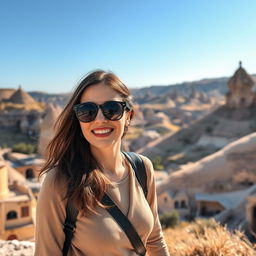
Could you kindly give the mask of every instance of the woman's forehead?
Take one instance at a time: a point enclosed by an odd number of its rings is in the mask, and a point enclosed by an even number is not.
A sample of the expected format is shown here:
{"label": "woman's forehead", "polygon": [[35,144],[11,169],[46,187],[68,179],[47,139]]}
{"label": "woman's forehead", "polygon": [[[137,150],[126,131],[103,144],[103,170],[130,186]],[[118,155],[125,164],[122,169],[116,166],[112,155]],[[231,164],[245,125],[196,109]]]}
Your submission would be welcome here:
{"label": "woman's forehead", "polygon": [[100,84],[89,86],[91,87],[86,88],[82,94],[80,101],[81,103],[90,101],[91,102],[102,103],[106,101],[113,100],[122,100],[122,96],[116,91],[110,87],[105,85],[105,84],[100,83]]}

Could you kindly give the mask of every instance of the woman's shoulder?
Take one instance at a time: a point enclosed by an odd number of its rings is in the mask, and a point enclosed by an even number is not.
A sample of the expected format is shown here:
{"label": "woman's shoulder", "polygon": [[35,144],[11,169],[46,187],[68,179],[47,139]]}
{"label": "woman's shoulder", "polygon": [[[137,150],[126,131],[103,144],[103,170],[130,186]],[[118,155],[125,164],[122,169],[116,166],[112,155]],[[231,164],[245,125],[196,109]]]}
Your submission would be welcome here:
{"label": "woman's shoulder", "polygon": [[146,156],[139,154],[138,154],[141,159],[143,160],[145,167],[150,168],[154,167],[153,166],[151,160]]}
{"label": "woman's shoulder", "polygon": [[144,164],[147,175],[147,177],[152,178],[150,177],[154,176],[154,170],[153,165],[150,159],[147,157],[143,155],[139,154],[139,156],[142,160]]}
{"label": "woman's shoulder", "polygon": [[61,173],[55,168],[53,169],[52,169],[43,174],[41,182],[42,182],[42,189],[47,189],[50,193],[50,191],[53,192],[59,191],[60,192],[64,190],[65,192],[67,185],[67,181],[66,183],[65,179]]}

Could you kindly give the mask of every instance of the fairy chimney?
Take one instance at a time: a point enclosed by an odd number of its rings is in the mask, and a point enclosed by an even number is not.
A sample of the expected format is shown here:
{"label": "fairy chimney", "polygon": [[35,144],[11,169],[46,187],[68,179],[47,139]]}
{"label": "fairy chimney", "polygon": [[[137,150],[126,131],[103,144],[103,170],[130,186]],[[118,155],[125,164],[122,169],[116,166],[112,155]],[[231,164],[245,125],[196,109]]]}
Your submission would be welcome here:
{"label": "fairy chimney", "polygon": [[44,156],[45,154],[45,150],[48,144],[53,137],[54,135],[54,125],[56,121],[62,110],[61,108],[52,104],[48,104],[45,111],[45,115],[40,125],[40,132],[38,148],[39,149],[39,153]]}
{"label": "fairy chimney", "polygon": [[17,104],[33,104],[37,103],[35,99],[22,89],[20,85],[18,89],[18,90],[14,92],[12,96],[9,98],[9,102],[11,102]]}
{"label": "fairy chimney", "polygon": [[239,67],[231,78],[229,79],[228,84],[229,91],[226,96],[226,104],[228,107],[233,109],[244,108],[250,107],[253,103],[255,96],[253,89],[255,82],[253,79],[246,71],[242,66],[242,62],[240,61],[239,63]]}

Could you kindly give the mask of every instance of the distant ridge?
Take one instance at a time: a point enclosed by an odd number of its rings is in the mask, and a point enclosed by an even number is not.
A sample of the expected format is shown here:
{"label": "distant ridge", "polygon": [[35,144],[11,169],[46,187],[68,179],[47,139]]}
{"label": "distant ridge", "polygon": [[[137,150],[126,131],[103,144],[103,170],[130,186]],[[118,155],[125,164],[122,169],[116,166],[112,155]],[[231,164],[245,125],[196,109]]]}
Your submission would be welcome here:
{"label": "distant ridge", "polygon": [[[138,98],[142,97],[146,94],[149,94],[153,96],[161,95],[170,93],[174,91],[182,93],[186,93],[189,91],[193,90],[197,90],[206,93],[209,97],[211,93],[218,91],[221,95],[225,95],[227,92],[227,83],[230,77],[220,77],[218,78],[205,78],[200,80],[180,83],[179,84],[161,85],[153,85],[141,88],[132,88],[131,90],[133,95],[135,99]],[[250,76],[256,81],[256,74],[254,74]]]}
{"label": "distant ridge", "polygon": [[[200,80],[190,81],[180,83],[165,85],[149,85],[144,87],[136,88],[131,88],[127,85],[131,91],[133,96],[136,98],[141,96],[149,92],[155,95],[163,94],[171,92],[174,90],[181,92],[187,92],[187,90],[195,89],[203,92],[208,93],[212,91],[217,90],[223,95],[227,92],[227,82],[230,77],[219,77],[215,78],[204,78]],[[69,98],[71,94],[70,92],[56,93],[49,93],[41,91],[31,91],[27,92],[36,99],[45,99],[54,97],[58,96],[62,97]],[[256,74],[252,74],[251,76],[256,80]]]}

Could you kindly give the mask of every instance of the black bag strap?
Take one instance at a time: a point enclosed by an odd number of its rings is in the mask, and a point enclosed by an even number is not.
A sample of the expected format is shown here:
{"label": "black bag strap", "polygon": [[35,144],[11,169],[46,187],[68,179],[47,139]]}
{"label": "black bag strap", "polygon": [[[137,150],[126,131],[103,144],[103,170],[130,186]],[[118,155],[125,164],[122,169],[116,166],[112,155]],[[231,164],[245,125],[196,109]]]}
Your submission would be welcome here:
{"label": "black bag strap", "polygon": [[[129,220],[106,194],[104,194],[102,201],[105,205],[112,207],[106,209],[109,213],[116,221],[126,234],[138,255],[144,256],[146,252],[146,249],[135,229]],[[78,210],[74,208],[70,199],[70,197],[67,202],[66,209],[66,217],[64,225],[65,240],[62,252],[63,256],[67,256],[75,230],[76,226],[76,221],[78,213]],[[135,173],[137,179],[143,190],[145,197],[147,197],[147,176],[145,168],[143,161],[138,154],[131,152],[122,152],[130,163]]]}
{"label": "black bag strap", "polygon": [[73,206],[72,202],[69,197],[66,206],[66,217],[63,230],[65,234],[65,239],[62,251],[63,255],[62,253],[63,256],[67,256],[71,243],[75,230],[76,226],[76,221],[78,213],[78,210],[74,207]]}
{"label": "black bag strap", "polygon": [[130,163],[135,173],[136,177],[142,188],[144,192],[145,197],[147,198],[147,192],[148,194],[147,185],[147,174],[145,168],[144,162],[143,161],[139,155],[133,152],[122,152],[128,160]]}
{"label": "black bag strap", "polygon": [[105,205],[109,206],[111,207],[106,209],[125,233],[134,248],[135,251],[138,255],[143,256],[146,254],[146,249],[141,239],[136,230],[132,224],[129,220],[123,213],[115,204],[110,197],[106,194],[105,193],[101,202]]}

